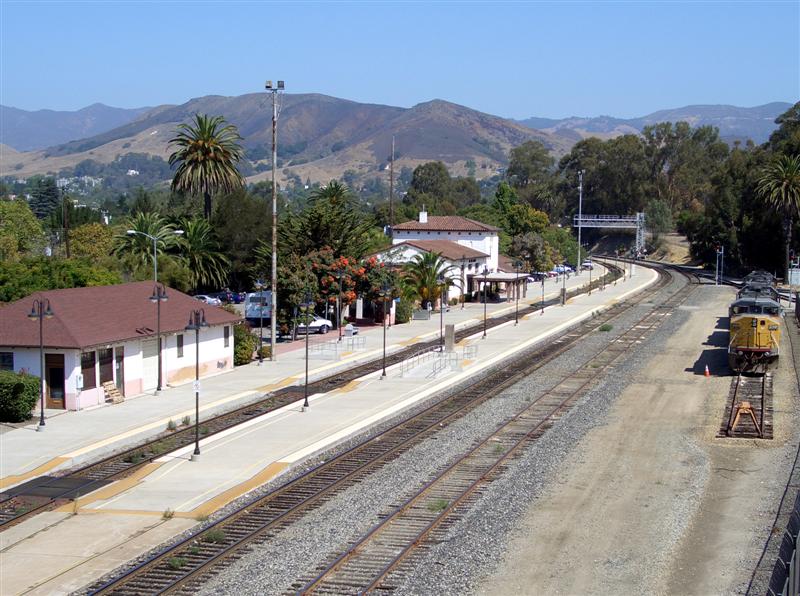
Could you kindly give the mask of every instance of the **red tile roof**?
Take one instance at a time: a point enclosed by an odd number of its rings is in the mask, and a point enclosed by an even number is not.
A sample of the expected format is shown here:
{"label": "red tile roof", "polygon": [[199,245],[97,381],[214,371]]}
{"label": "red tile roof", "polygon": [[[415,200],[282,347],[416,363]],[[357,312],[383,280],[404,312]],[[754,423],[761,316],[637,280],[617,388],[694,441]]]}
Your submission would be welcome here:
{"label": "red tile roof", "polygon": [[[34,299],[49,299],[54,317],[44,320],[43,329],[44,346],[51,348],[86,348],[156,335],[156,305],[148,300],[153,292],[153,281],[145,281],[117,285],[55,290],[37,293],[4,306],[0,311],[0,346],[17,347],[39,347],[39,322],[28,319]],[[167,288],[168,300],[161,303],[161,333],[181,332],[188,323],[190,312],[203,307],[208,325],[232,324],[240,321],[241,317],[214,306],[207,305],[177,290]]]}
{"label": "red tile roof", "polygon": [[458,216],[428,216],[426,223],[421,223],[416,220],[409,221],[395,225],[392,229],[403,231],[466,231],[489,232],[498,232],[499,228],[474,220]]}
{"label": "red tile roof", "polygon": [[409,239],[395,245],[392,248],[403,245],[407,245],[415,247],[426,252],[440,253],[444,258],[452,261],[459,260],[463,258],[482,258],[490,256],[485,253],[462,245],[452,241],[442,240],[421,240]]}

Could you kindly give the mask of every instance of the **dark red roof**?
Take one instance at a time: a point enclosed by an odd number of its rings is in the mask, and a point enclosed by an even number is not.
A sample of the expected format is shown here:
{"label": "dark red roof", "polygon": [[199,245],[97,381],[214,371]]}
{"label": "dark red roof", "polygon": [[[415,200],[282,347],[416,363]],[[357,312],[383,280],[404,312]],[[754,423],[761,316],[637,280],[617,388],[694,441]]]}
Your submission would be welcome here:
{"label": "dark red roof", "polygon": [[438,253],[447,259],[452,261],[459,260],[463,258],[476,258],[487,257],[487,254],[472,248],[464,246],[455,242],[446,240],[424,240],[408,239],[396,245],[392,248],[403,245],[409,245],[418,248],[427,252]]}
{"label": "dark red roof", "polygon": [[[152,280],[115,285],[55,290],[37,293],[0,308],[0,346],[17,347],[39,347],[39,324],[28,318],[34,299],[49,299],[54,316],[44,321],[43,330],[44,346],[52,348],[85,348],[156,335],[156,304],[150,301],[154,285]],[[242,319],[220,308],[202,303],[188,295],[167,287],[168,300],[161,303],[161,333],[181,332],[187,325],[191,311],[203,308],[208,325],[233,324]]]}
{"label": "dark red roof", "polygon": [[409,221],[395,225],[392,229],[403,231],[466,231],[489,232],[498,232],[499,228],[474,220],[458,216],[427,216],[427,223],[422,223],[416,220]]}

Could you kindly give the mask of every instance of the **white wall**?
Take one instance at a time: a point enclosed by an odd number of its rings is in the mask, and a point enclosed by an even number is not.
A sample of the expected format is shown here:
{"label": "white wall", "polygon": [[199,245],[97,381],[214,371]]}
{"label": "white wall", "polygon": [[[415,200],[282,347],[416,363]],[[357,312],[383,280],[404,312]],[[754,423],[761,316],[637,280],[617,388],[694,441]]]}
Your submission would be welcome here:
{"label": "white wall", "polygon": [[392,241],[393,245],[399,244],[407,240],[447,240],[480,251],[489,255],[488,266],[491,272],[497,272],[499,257],[499,235],[495,232],[467,232],[437,231],[417,231],[393,230],[393,236]]}

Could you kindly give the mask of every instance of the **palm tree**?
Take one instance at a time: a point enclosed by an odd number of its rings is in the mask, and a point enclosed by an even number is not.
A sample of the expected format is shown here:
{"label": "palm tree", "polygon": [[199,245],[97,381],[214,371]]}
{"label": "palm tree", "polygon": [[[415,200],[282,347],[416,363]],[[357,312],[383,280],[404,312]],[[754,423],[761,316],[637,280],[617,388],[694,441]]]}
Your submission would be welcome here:
{"label": "palm tree", "polygon": [[160,257],[175,245],[178,239],[174,232],[176,228],[155,212],[147,213],[139,212],[128,220],[125,230],[134,230],[141,233],[133,234],[122,233],[114,237],[113,254],[119,258],[131,272],[141,271],[145,267],[153,267],[153,240],[141,234],[147,234],[156,238],[156,254]]}
{"label": "palm tree", "polygon": [[[457,269],[452,265],[448,265],[439,253],[431,252],[426,252],[416,256],[409,262],[405,266],[406,279],[415,296],[423,306],[428,302],[432,302],[440,298],[442,291],[442,285],[449,287],[453,285],[453,279],[447,275]],[[445,283],[440,285],[439,278],[445,278]]]}
{"label": "palm tree", "polygon": [[179,164],[170,187],[174,191],[183,191],[196,195],[202,193],[204,198],[204,216],[207,221],[211,215],[211,198],[213,193],[224,192],[229,193],[244,186],[244,181],[236,166],[243,154],[242,147],[236,143],[242,139],[235,126],[228,124],[222,116],[209,116],[196,113],[194,125],[179,123],[177,135],[169,141],[169,146],[177,148],[169,157],[169,165]]}
{"label": "palm tree", "polygon": [[769,204],[784,219],[786,280],[787,284],[789,279],[790,257],[794,221],[800,211],[800,156],[779,155],[775,160],[763,169],[757,183],[756,192],[758,196]]}
{"label": "palm tree", "polygon": [[190,273],[191,284],[195,291],[202,285],[218,288],[224,286],[227,279],[230,261],[220,250],[220,246],[211,226],[205,219],[183,220],[182,225],[184,233],[178,243],[180,254]]}

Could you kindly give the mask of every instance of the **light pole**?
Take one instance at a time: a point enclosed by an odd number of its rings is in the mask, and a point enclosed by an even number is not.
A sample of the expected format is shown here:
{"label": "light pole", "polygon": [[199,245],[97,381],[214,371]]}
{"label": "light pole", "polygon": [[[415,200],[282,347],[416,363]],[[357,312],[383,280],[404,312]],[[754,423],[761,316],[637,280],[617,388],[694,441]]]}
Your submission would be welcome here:
{"label": "light pole", "polygon": [[[139,235],[144,236],[151,240],[153,244],[154,282],[155,287],[153,294],[150,298],[151,302],[155,302],[157,306],[157,338],[158,364],[158,375],[156,395],[162,390],[162,350],[160,334],[160,303],[167,300],[165,289],[162,284],[162,291],[157,293],[158,283],[157,245],[159,238],[141,231],[129,229],[125,232],[130,236]],[[184,231],[180,229],[172,230],[173,234],[180,236],[184,234]]]}
{"label": "light pole", "polygon": [[44,397],[45,391],[44,387],[45,383],[45,363],[43,341],[43,320],[46,318],[52,318],[54,314],[51,308],[49,299],[34,299],[31,312],[27,315],[30,320],[39,320],[39,336],[40,358],[40,421],[36,431],[43,431],[45,424],[44,409],[45,405],[45,401]]}
{"label": "light pole", "polygon": [[486,339],[487,335],[487,286],[489,270],[487,265],[486,267],[485,265],[483,273],[484,281],[483,287],[484,301],[484,319],[483,332],[482,339]]}
{"label": "light pole", "polygon": [[259,292],[259,346],[258,357],[259,367],[263,362],[263,311],[264,307],[263,294],[264,281],[259,278],[255,284],[256,288]]}
{"label": "light pole", "polygon": [[589,265],[589,280],[588,295],[591,295],[592,285],[592,271],[593,265],[591,262],[591,255],[589,252],[587,256],[588,257]]}
{"label": "light pole", "polygon": [[582,183],[585,170],[582,169],[578,171],[579,177],[579,201],[578,224],[578,244],[577,253],[576,276],[580,274],[581,254],[581,235],[582,213]]}
{"label": "light pole", "polygon": [[460,278],[461,282],[461,309],[463,310],[465,307],[465,291],[464,293],[466,283],[465,274],[464,276],[465,270],[465,266],[466,256],[462,253],[461,268],[460,266],[461,274]]}
{"label": "light pole", "polygon": [[516,274],[515,285],[515,298],[516,302],[515,309],[515,326],[519,325],[518,324],[519,300],[519,271],[522,265],[521,261],[518,259],[514,262]]}
{"label": "light pole", "polygon": [[380,379],[383,380],[387,377],[386,370],[386,338],[387,306],[387,300],[391,295],[392,289],[388,282],[384,282],[377,295],[382,299],[383,305],[383,348],[382,369],[382,373]]}
{"label": "light pole", "polygon": [[567,276],[566,265],[562,273],[562,294],[561,305],[565,307],[566,297],[566,280]]}
{"label": "light pole", "polygon": [[541,284],[541,290],[542,294],[541,301],[541,315],[542,317],[544,313],[545,303],[545,277],[542,277]]}
{"label": "light pole", "polygon": [[443,323],[445,304],[445,284],[446,280],[444,274],[439,274],[437,278],[437,282],[440,288],[440,352],[444,352],[444,346]]}
{"label": "light pole", "polygon": [[277,158],[277,121],[278,117],[277,98],[278,91],[284,91],[285,83],[281,80],[277,80],[277,87],[273,87],[272,81],[268,80],[265,85],[266,91],[272,94],[272,251],[271,260],[272,264],[271,279],[271,350],[270,361],[276,361],[277,283],[277,184],[276,180]]}
{"label": "light pole", "polygon": [[185,328],[186,331],[195,331],[195,348],[196,355],[194,388],[196,405],[195,424],[195,448],[191,459],[194,461],[200,454],[199,441],[199,394],[200,390],[199,371],[199,333],[201,328],[208,327],[205,317],[204,308],[190,311],[189,322]]}
{"label": "light pole", "polygon": [[306,292],[305,297],[305,302],[300,305],[301,312],[303,312],[305,337],[305,374],[304,397],[304,402],[301,410],[304,412],[309,408],[308,395],[309,356],[310,317],[309,312],[312,307],[312,300],[310,292]]}
{"label": "light pole", "polygon": [[340,343],[342,339],[341,318],[341,307],[342,285],[342,280],[344,272],[342,269],[337,269],[338,285],[338,290],[336,308],[336,313],[337,319],[336,324],[339,336],[338,340]]}

